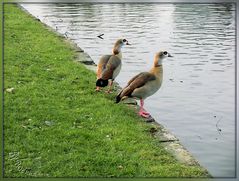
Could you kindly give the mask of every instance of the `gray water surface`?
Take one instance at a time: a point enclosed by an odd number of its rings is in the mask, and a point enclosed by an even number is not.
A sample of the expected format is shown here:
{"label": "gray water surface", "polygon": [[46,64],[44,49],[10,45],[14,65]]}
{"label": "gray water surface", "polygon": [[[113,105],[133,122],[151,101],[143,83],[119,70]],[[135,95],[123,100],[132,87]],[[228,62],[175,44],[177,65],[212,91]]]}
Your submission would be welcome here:
{"label": "gray water surface", "polygon": [[[27,10],[42,21],[74,41],[91,56],[97,64],[101,55],[110,53],[116,39],[122,37],[127,39],[132,45],[123,48],[123,63],[122,70],[116,80],[123,88],[126,84],[129,78],[142,71],[147,71],[152,66],[154,54],[160,50],[166,50],[175,56],[164,61],[164,78],[162,87],[156,94],[145,100],[145,108],[162,124],[177,136],[181,142],[199,161],[201,165],[205,166],[214,177],[235,177],[235,171],[235,4],[222,4],[27,4],[23,5]],[[104,32],[104,40],[96,38]]]}

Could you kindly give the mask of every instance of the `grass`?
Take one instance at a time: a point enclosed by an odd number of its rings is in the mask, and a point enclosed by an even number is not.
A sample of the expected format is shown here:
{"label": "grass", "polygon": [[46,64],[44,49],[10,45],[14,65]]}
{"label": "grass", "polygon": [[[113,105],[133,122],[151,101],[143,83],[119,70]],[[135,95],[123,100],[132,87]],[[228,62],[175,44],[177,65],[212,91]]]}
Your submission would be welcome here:
{"label": "grass", "polygon": [[167,152],[159,142],[150,135],[149,131],[152,126],[144,122],[133,111],[124,105],[113,103],[114,95],[107,95],[95,92],[95,74],[87,69],[82,65],[73,61],[75,54],[71,47],[60,37],[47,29],[40,23],[14,5],[4,4],[4,11],[4,137],[4,177],[11,177],[207,177],[205,170],[197,166],[188,166],[178,162],[174,157]]}

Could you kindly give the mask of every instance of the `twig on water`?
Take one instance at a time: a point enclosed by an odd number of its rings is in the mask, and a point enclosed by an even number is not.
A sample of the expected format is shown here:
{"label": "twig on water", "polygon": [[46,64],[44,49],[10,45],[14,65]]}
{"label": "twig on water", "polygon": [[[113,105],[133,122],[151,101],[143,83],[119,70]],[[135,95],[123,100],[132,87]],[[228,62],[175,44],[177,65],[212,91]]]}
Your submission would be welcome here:
{"label": "twig on water", "polygon": [[196,136],[201,140],[202,140],[202,137],[199,135]]}
{"label": "twig on water", "polygon": [[218,127],[219,122],[222,120],[222,117],[217,121],[216,126],[217,130],[220,135],[222,131],[223,130]]}
{"label": "twig on water", "polygon": [[98,38],[103,39],[105,38],[101,37],[105,34],[101,34],[97,36]]}

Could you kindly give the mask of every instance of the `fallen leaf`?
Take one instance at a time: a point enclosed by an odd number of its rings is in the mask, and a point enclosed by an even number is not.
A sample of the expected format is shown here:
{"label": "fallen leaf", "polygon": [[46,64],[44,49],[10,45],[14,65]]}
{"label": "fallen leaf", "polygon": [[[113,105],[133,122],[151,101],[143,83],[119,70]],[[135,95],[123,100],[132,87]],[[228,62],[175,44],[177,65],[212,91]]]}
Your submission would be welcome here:
{"label": "fallen leaf", "polygon": [[13,88],[8,88],[7,87],[6,92],[11,93],[13,93],[15,89],[12,87]]}

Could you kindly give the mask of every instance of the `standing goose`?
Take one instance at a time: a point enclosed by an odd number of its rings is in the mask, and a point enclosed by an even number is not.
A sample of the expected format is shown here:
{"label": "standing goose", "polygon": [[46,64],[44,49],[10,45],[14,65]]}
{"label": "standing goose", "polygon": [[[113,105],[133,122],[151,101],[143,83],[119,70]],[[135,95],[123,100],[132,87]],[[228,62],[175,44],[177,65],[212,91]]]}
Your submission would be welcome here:
{"label": "standing goose", "polygon": [[[114,80],[119,73],[121,69],[121,63],[122,55],[121,48],[125,45],[130,45],[126,39],[118,39],[115,43],[113,48],[112,50],[112,54],[110,55],[104,55],[101,57],[97,67],[97,76],[96,87],[96,91],[100,91],[100,87],[104,87],[108,85],[108,82],[109,84],[109,88],[107,92],[109,93],[111,92],[111,88]],[[109,82],[109,80],[111,80],[110,83]]]}
{"label": "standing goose", "polygon": [[132,78],[128,83],[126,87],[123,89],[121,91],[116,98],[116,103],[120,102],[123,99],[128,97],[132,97],[140,99],[140,108],[139,115],[145,118],[151,117],[150,116],[150,114],[144,110],[143,105],[144,107],[144,99],[154,94],[161,87],[163,76],[163,71],[162,60],[166,57],[173,57],[166,51],[160,51],[155,55],[153,68],[148,72],[144,72],[140,73]]}

